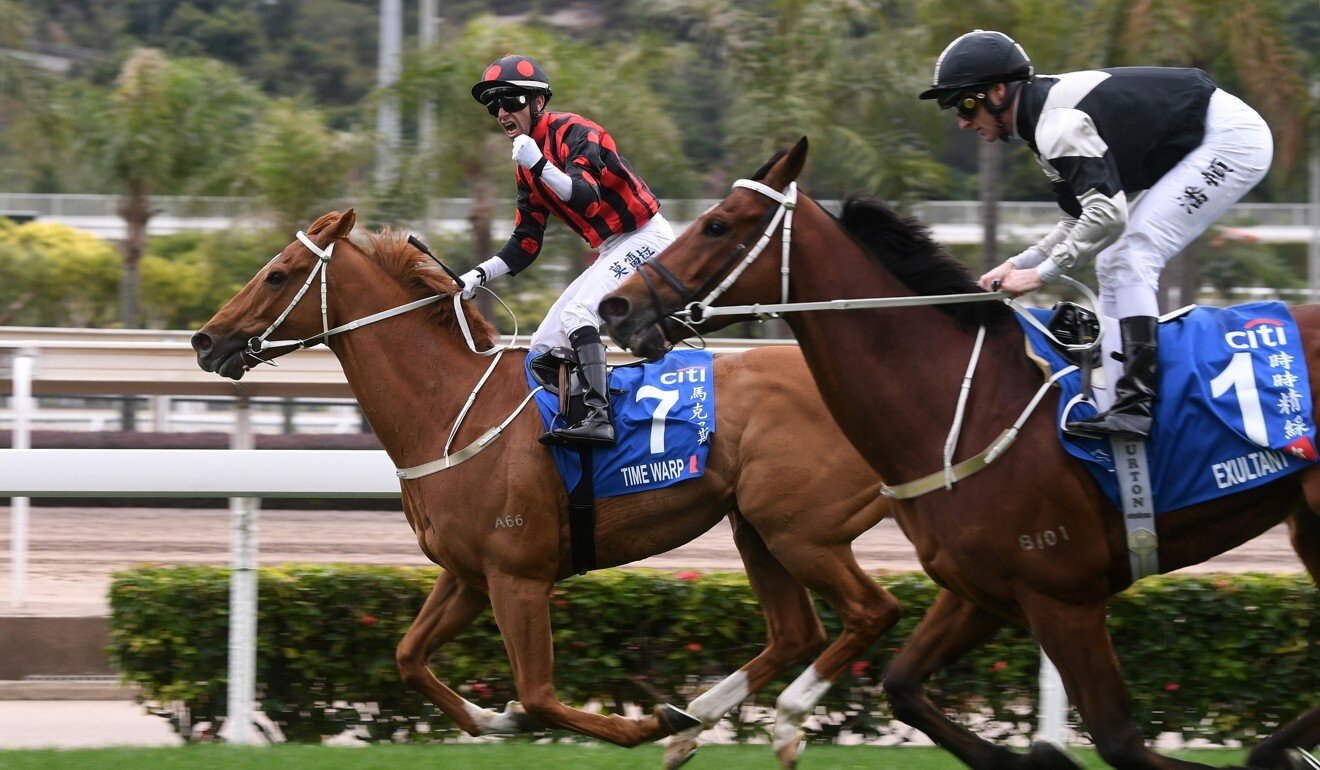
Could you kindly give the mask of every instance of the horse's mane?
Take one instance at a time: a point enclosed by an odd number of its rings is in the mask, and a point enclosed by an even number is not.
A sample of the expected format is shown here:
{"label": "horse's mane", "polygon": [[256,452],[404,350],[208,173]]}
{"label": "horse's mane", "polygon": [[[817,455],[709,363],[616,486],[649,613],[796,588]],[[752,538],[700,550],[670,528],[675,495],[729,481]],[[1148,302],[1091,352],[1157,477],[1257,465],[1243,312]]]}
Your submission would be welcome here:
{"label": "horse's mane", "polygon": [[[839,221],[843,228],[852,235],[896,277],[917,295],[940,295],[982,292],[980,286],[973,280],[967,267],[932,237],[929,229],[915,218],[901,216],[884,202],[869,195],[855,193],[846,198]],[[1012,310],[1001,302],[982,301],[936,306],[954,317],[961,325],[994,327],[1011,317]]]}
{"label": "horse's mane", "polygon": [[[363,252],[400,283],[414,290],[419,297],[432,293],[451,295],[459,289],[437,263],[407,242],[407,236],[387,229],[379,234],[367,234],[365,243],[359,242]],[[498,331],[479,312],[472,303],[461,303],[474,341],[481,348],[492,346],[498,342]],[[429,317],[436,323],[446,327],[458,337],[462,333],[454,313],[452,302],[440,301],[428,307]]]}

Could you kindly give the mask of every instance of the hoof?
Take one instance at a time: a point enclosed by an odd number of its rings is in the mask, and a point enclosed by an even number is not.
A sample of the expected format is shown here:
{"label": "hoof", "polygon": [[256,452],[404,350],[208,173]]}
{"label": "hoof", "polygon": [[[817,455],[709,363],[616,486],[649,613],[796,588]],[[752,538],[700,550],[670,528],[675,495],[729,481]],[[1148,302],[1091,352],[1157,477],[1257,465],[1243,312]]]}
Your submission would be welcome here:
{"label": "hoof", "polygon": [[1033,744],[1028,755],[1030,759],[1029,767],[1039,770],[1083,770],[1083,766],[1059,747],[1051,743],[1042,741]]}
{"label": "hoof", "polygon": [[661,704],[655,707],[655,715],[666,727],[670,735],[678,733],[688,729],[701,726],[701,721],[686,712],[670,704]]}
{"label": "hoof", "polygon": [[537,727],[518,701],[512,700],[507,702],[504,711],[499,713],[493,725],[498,732],[519,733],[531,732]]}
{"label": "hoof", "polygon": [[666,746],[663,762],[663,770],[675,770],[685,764],[696,755],[699,748],[698,738],[701,732],[700,727],[686,729],[675,734]]}
{"label": "hoof", "polygon": [[793,739],[775,750],[780,767],[784,770],[793,770],[797,767],[806,745],[806,735],[800,729]]}
{"label": "hoof", "polygon": [[1262,744],[1250,753],[1247,758],[1245,767],[1251,770],[1320,770],[1320,759],[1314,760],[1316,764],[1311,764],[1306,758],[1310,755],[1297,748],[1278,749]]}

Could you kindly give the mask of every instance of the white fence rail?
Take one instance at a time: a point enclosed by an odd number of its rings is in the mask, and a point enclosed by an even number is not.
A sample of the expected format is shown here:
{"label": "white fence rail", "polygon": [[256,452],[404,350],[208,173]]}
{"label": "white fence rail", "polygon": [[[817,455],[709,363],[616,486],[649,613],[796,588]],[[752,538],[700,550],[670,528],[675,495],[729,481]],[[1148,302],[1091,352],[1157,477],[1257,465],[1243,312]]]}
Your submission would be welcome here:
{"label": "white fence rail", "polygon": [[[87,230],[101,237],[116,240],[124,238],[125,226],[118,212],[118,195],[0,193],[0,214],[19,214]],[[252,199],[240,197],[191,197],[157,196],[151,200],[158,213],[148,224],[148,234],[167,234],[182,231],[216,231],[263,220]],[[1237,227],[1243,232],[1268,243],[1306,243],[1317,237],[1316,224],[1312,222],[1309,203],[1241,203],[1231,207],[1219,224]],[[911,212],[932,229],[938,241],[951,244],[976,244],[983,238],[981,204],[977,201],[927,201],[910,204]],[[999,207],[1000,239],[1005,242],[1023,242],[1041,237],[1061,216],[1056,204],[1044,201],[1002,201]],[[430,200],[422,221],[413,224],[427,233],[465,232],[470,228],[471,198],[441,198]],[[712,204],[714,199],[663,199],[661,208],[676,229],[681,229]],[[514,211],[513,200],[496,200],[494,208],[497,229],[511,228]],[[327,201],[326,209],[350,206],[353,201]],[[838,211],[838,201],[821,201],[828,208]]]}
{"label": "white fence rail", "polygon": [[[239,397],[231,450],[142,450],[30,449],[34,383],[41,381],[37,349],[44,346],[40,341],[10,343],[8,359],[0,363],[0,389],[8,385],[13,413],[13,449],[0,450],[0,497],[11,497],[11,601],[16,608],[25,604],[29,497],[229,497],[231,502],[231,559],[227,741],[241,745],[255,742],[254,714],[256,702],[257,537],[259,498],[322,497],[382,498],[400,496],[399,484],[389,457],[380,450],[255,450],[249,394]],[[1067,703],[1057,672],[1043,658],[1038,739],[1063,744]],[[142,382],[135,373],[120,381],[110,377],[98,381],[101,392],[135,393]],[[183,345],[176,343],[148,349],[176,363]],[[170,392],[159,368],[149,370],[153,393]],[[343,386],[321,370],[312,378],[316,386],[333,390]],[[726,341],[725,351],[784,341]],[[282,394],[298,389],[297,374],[274,388]],[[106,341],[112,351],[126,352],[123,341]],[[186,385],[187,392],[198,392],[194,385]]]}

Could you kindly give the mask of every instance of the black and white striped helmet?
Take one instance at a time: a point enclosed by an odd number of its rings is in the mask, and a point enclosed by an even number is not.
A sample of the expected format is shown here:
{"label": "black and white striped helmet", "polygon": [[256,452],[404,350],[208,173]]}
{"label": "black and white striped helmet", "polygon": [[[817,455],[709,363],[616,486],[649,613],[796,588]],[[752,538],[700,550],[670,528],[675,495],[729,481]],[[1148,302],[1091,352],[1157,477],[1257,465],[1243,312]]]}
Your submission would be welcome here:
{"label": "black and white striped helmet", "polygon": [[946,47],[936,62],[932,86],[920,94],[920,99],[937,99],[942,107],[950,107],[958,95],[971,88],[986,87],[995,83],[1006,83],[1027,80],[1034,75],[1034,66],[1021,46],[1004,33],[978,29],[960,36]]}

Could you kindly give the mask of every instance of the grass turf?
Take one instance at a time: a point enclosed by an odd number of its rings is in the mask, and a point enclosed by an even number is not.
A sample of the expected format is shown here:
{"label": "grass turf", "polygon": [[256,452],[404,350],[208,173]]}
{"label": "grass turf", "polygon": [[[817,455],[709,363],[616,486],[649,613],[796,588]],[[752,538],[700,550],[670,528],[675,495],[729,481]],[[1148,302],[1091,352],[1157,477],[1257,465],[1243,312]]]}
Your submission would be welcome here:
{"label": "grass turf", "polygon": [[[494,744],[372,745],[352,748],[299,745],[282,745],[267,747],[239,747],[213,744],[168,748],[130,748],[0,751],[0,770],[395,770],[412,767],[440,770],[505,770],[509,768],[573,768],[577,770],[606,770],[661,767],[662,747],[649,745],[629,750],[599,744],[537,744],[510,742]],[[941,749],[820,746],[808,746],[799,767],[835,770],[898,768],[905,770],[950,770],[965,767]],[[684,770],[771,770],[779,766],[768,745],[719,745],[703,747]],[[1243,761],[1245,751],[1212,750],[1173,753],[1181,758],[1192,759],[1218,767]],[[1107,767],[1092,750],[1073,751],[1088,769]]]}

